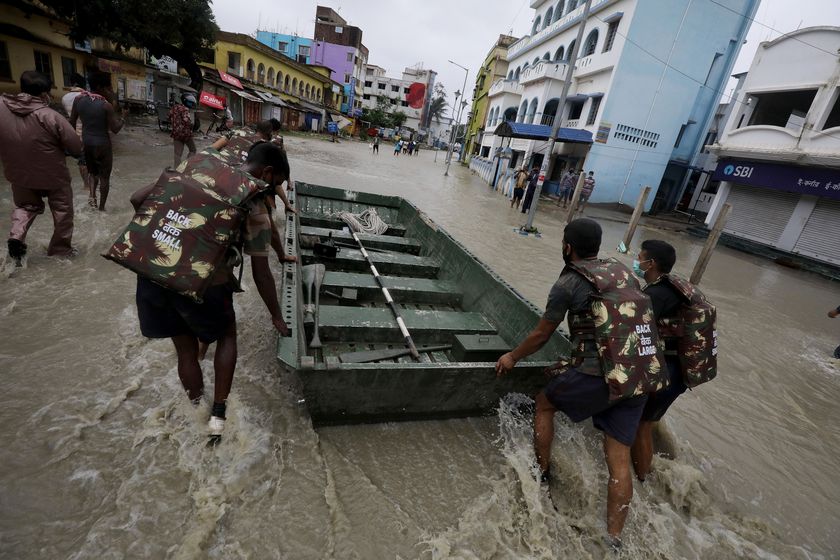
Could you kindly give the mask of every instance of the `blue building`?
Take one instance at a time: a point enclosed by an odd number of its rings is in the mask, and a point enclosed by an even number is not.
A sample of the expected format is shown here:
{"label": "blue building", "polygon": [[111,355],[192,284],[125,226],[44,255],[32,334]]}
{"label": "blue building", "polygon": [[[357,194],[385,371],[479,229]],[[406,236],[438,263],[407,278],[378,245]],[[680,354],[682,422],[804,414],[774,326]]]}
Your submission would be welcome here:
{"label": "blue building", "polygon": [[256,37],[258,41],[266,45],[283,53],[288,57],[305,64],[309,64],[312,48],[313,40],[295,35],[275,33],[266,31],[258,31]]}
{"label": "blue building", "polygon": [[[591,144],[557,143],[552,174],[548,179],[554,186],[565,168],[595,172],[596,187],[590,201],[634,204],[643,186],[651,186],[655,194],[647,200],[647,209],[670,210],[680,201],[692,171],[692,161],[700,150],[739,51],[760,0],[721,0],[717,2],[682,0],[593,0],[588,18],[583,22],[583,0],[533,0],[534,16],[531,33],[508,47],[508,75],[491,86],[488,115],[480,155],[489,162],[499,148],[510,147],[513,155],[510,167],[540,165],[547,152],[547,143],[534,136],[514,137],[493,134],[497,126],[505,121],[546,126],[545,140],[555,119],[561,118],[563,127],[588,131]],[[570,70],[568,62],[581,25],[585,27],[575,67]],[[573,71],[570,91],[563,103],[559,98],[568,71]]]}

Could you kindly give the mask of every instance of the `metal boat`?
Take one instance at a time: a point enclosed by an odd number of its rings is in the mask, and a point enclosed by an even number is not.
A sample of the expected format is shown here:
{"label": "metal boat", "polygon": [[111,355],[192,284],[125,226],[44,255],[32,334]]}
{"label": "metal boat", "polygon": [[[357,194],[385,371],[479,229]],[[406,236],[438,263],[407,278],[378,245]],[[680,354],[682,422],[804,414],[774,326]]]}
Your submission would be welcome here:
{"label": "metal boat", "polygon": [[[284,242],[287,253],[298,256],[298,263],[283,265],[282,307],[293,336],[279,339],[277,356],[282,368],[297,374],[313,424],[320,425],[446,418],[491,414],[497,409],[500,398],[512,391],[532,395],[545,384],[544,369],[569,353],[569,341],[557,332],[542,350],[517,365],[513,373],[500,379],[495,376],[495,361],[526,335],[540,319],[540,311],[411,203],[401,198],[297,182],[289,197],[298,213],[288,215]],[[356,236],[365,249],[368,259],[338,212],[361,213],[371,208],[388,226],[383,235],[360,233]],[[417,348],[416,358],[409,354],[395,315],[369,265],[375,266]],[[311,268],[323,263],[321,287],[313,291]],[[312,344],[316,323],[319,343]]]}

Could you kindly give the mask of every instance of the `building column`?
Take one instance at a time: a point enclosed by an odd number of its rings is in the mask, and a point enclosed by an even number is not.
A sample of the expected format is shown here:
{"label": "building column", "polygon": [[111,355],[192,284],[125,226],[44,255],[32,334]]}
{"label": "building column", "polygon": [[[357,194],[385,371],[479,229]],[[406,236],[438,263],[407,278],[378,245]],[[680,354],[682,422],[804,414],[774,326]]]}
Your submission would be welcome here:
{"label": "building column", "polygon": [[708,228],[712,225],[717,218],[723,205],[728,198],[731,188],[731,183],[725,181],[720,183],[717,195],[711,204],[709,212],[707,215],[704,223]]}

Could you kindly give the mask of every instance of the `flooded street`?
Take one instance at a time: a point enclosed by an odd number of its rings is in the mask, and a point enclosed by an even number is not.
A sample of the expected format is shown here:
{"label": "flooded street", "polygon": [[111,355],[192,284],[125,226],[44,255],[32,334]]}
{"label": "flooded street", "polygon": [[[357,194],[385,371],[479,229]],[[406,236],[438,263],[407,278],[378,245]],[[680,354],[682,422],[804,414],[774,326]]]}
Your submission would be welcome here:
{"label": "flooded street", "polygon": [[[77,258],[69,262],[46,257],[46,245],[52,230],[49,215],[39,217],[29,235],[30,254],[26,268],[15,269],[2,250],[0,285],[0,366],[5,384],[0,403],[0,558],[210,558],[231,559],[528,558],[604,558],[605,471],[598,434],[587,421],[576,426],[558,414],[553,456],[555,509],[540,491],[532,470],[531,423],[517,412],[516,396],[503,404],[497,417],[312,429],[294,377],[279,374],[270,319],[247,271],[246,292],[235,297],[239,336],[239,357],[223,445],[211,451],[204,447],[208,409],[194,410],[181,393],[171,342],[145,340],[139,332],[134,301],[135,275],[99,257],[130,218],[129,193],[154,180],[171,160],[170,138],[152,128],[132,127],[117,136],[112,192],[106,214],[90,211],[74,167]],[[840,396],[840,362],[829,357],[840,341],[840,321],[827,319],[826,312],[840,303],[840,284],[726,248],[718,248],[700,287],[719,308],[720,378],[680,398],[666,417],[677,458],[655,460],[655,476],[636,488],[620,558],[837,558],[840,547],[840,431],[835,427]],[[444,178],[444,153],[393,157],[387,144],[376,157],[360,142],[329,143],[319,138],[291,136],[286,140],[295,180],[406,197],[540,308],[561,268],[562,217],[553,205],[542,204],[536,222],[544,237],[522,237],[512,230],[524,221],[501,196],[457,163]],[[635,239],[662,238],[677,246],[677,272],[687,276],[703,244],[690,236],[640,227]],[[604,227],[603,255],[613,255],[626,226],[605,210],[590,209]],[[0,230],[8,231],[11,200],[7,182],[0,187]],[[201,365],[212,384],[210,358]]]}

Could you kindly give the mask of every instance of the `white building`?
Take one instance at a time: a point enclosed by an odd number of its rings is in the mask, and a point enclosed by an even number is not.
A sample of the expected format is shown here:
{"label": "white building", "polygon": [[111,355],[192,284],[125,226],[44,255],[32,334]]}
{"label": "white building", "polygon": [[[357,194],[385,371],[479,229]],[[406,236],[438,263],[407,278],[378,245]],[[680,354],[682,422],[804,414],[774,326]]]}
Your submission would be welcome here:
{"label": "white building", "polygon": [[[403,127],[421,133],[429,138],[433,138],[440,127],[448,128],[448,124],[442,118],[440,123],[430,122],[426,112],[428,107],[437,72],[419,67],[407,67],[400,78],[388,77],[384,68],[369,64],[365,66],[363,90],[362,107],[372,109],[376,107],[378,98],[385,97],[391,105],[390,112],[403,112],[407,117]],[[417,108],[411,106],[411,92],[412,84],[420,83],[424,86],[421,106]]]}
{"label": "white building", "polygon": [[799,30],[760,45],[738,95],[723,135],[710,149],[719,159],[713,179],[720,182],[706,224],[712,224],[725,202],[733,207],[724,231],[736,238],[781,252],[801,255],[825,263],[840,265],[840,60],[838,54],[840,27],[813,27]]}
{"label": "white building", "polygon": [[[656,197],[648,199],[647,210],[657,201],[663,210],[675,206],[687,185],[687,172],[702,143],[759,0],[722,0],[716,3],[692,0],[593,0],[587,21],[583,21],[584,2],[576,0],[530,0],[534,11],[531,32],[508,48],[508,75],[491,86],[487,121],[479,155],[497,171],[489,174],[495,179],[500,171],[494,160],[499,148],[512,148],[511,166],[539,166],[546,155],[548,134],[556,117],[562,120],[561,143],[556,144],[552,176],[547,177],[546,191],[553,192],[564,168],[595,170],[596,184],[591,201],[634,204],[643,186],[652,186]],[[568,61],[582,24],[583,34],[575,67],[570,69]],[[573,71],[570,90],[565,100],[560,99],[566,74]],[[493,133],[504,122],[506,131],[504,138]]]}

